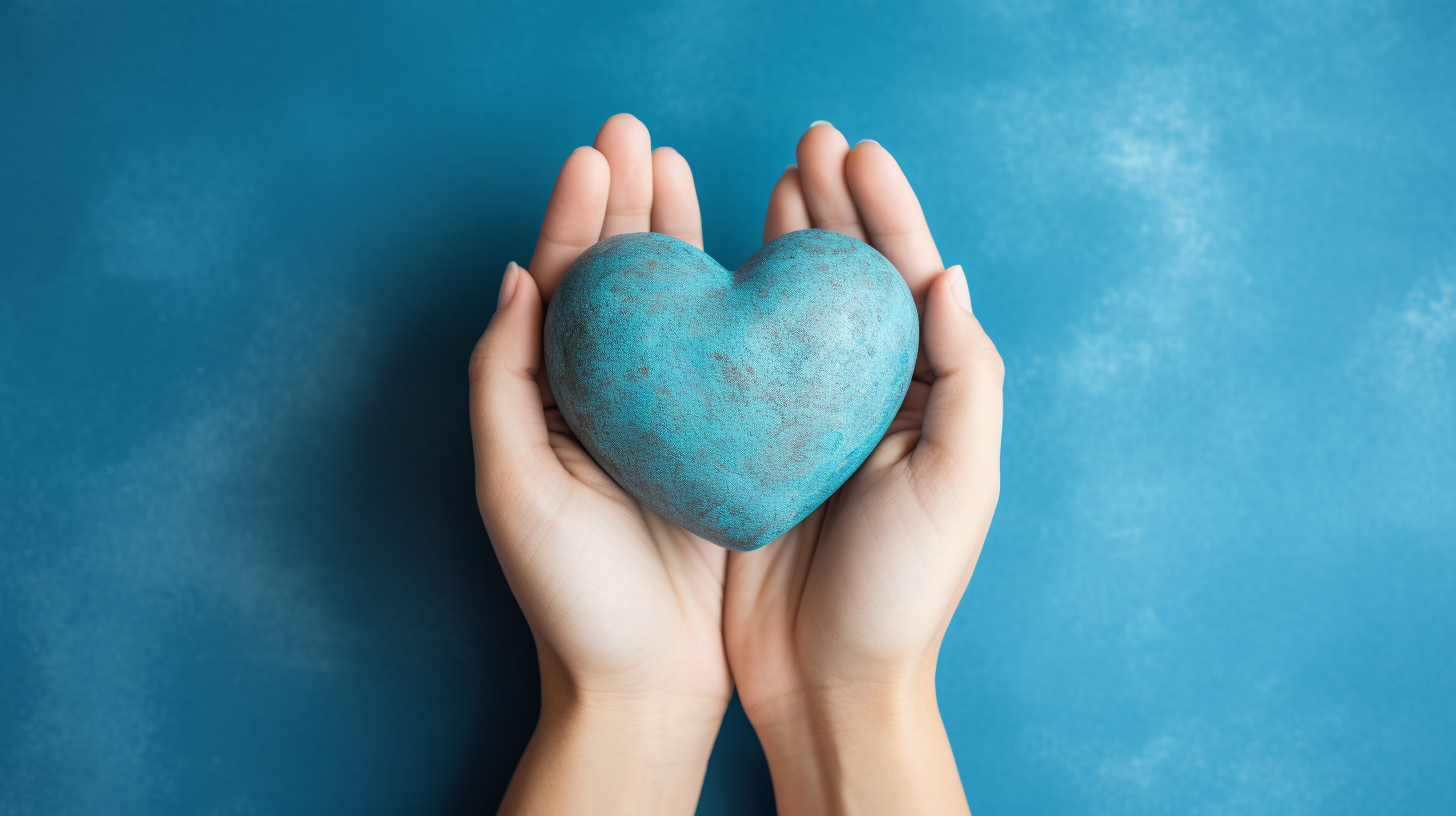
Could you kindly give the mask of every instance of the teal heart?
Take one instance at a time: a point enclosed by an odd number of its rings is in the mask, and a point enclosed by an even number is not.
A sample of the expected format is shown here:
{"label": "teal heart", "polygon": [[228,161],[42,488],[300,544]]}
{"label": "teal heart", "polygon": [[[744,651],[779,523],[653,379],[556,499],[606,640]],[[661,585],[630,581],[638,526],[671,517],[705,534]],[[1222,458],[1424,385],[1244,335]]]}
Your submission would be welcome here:
{"label": "teal heart", "polygon": [[918,349],[918,316],[910,291],[892,264],[870,246],[838,233],[805,229],[782,236],[764,246],[733,273],[689,243],[655,233],[627,233],[597,243],[578,257],[553,295],[545,321],[545,357],[551,389],[568,426],[599,465],[639,502],[701,537],[733,550],[752,550],[771,542],[813,511],[853,474],[880,440],[906,395]]}

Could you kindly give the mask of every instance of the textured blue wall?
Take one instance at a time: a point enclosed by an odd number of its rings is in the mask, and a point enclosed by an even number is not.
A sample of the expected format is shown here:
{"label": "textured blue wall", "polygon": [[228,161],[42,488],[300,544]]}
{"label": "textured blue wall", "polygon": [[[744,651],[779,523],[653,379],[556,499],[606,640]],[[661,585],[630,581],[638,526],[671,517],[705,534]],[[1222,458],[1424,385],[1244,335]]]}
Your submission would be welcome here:
{"label": "textured blue wall", "polygon": [[[980,567],[943,646],[940,703],[977,813],[1450,812],[1456,809],[1456,63],[1456,4],[1065,5],[634,5],[298,3],[91,4],[26,0],[0,8],[0,813],[428,813],[493,808],[535,717],[535,672],[529,635],[493,560],[473,504],[463,370],[507,259],[527,260],[556,168],[612,112],[631,110],[694,164],[710,251],[731,269],[754,251],[768,192],[803,128],[820,117],[894,151],[917,187],[947,263],[965,264],[978,313],[1008,362],[1003,498]],[[771,800],[765,767],[741,712],[732,712],[710,769],[702,813],[760,812]]]}

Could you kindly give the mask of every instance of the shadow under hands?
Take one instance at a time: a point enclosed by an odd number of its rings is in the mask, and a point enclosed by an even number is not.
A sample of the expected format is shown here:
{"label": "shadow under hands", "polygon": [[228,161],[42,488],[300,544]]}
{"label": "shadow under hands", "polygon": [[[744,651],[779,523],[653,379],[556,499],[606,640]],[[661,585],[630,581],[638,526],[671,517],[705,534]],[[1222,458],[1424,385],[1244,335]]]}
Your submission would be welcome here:
{"label": "shadow under hands", "polygon": [[415,236],[407,244],[439,248],[432,255],[391,265],[414,278],[394,302],[377,306],[387,338],[383,355],[371,365],[366,399],[349,418],[348,477],[353,533],[340,539],[350,550],[334,561],[368,589],[349,612],[372,630],[387,633],[393,659],[419,660],[419,670],[452,674],[444,679],[405,673],[416,691],[436,692],[457,715],[454,747],[421,749],[458,764],[440,800],[443,814],[491,813],[496,809],[534,727],[539,707],[539,680],[533,640],[490,545],[476,505],[468,407],[467,363],[471,350],[490,319],[504,261],[533,230],[504,213],[484,222],[504,225],[481,240],[478,214],[448,234]]}

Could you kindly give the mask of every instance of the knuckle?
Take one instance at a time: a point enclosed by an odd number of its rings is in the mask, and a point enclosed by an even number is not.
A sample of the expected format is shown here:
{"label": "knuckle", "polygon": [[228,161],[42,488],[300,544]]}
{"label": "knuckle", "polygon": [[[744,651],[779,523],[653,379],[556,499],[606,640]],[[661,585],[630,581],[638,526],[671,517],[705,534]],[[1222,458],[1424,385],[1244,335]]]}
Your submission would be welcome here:
{"label": "knuckle", "polygon": [[1004,361],[996,348],[989,341],[975,351],[972,357],[972,361],[978,374],[999,383],[1004,382],[1006,370]]}
{"label": "knuckle", "polygon": [[475,345],[475,350],[470,351],[470,382],[474,383],[494,379],[510,371],[510,358],[504,349],[488,342],[488,334]]}
{"label": "knuckle", "polygon": [[486,379],[493,364],[493,358],[488,344],[483,336],[472,350],[468,363],[467,373],[469,383],[473,384]]}

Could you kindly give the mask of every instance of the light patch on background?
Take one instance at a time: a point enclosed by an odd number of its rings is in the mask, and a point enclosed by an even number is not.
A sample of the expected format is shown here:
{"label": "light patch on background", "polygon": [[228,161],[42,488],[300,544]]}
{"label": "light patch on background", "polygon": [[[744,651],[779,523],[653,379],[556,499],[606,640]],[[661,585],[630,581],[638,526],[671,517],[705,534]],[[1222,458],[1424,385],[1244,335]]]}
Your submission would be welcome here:
{"label": "light patch on background", "polygon": [[[1259,374],[1240,376],[1239,358],[1258,353],[1262,333],[1285,318],[1276,304],[1256,299],[1244,249],[1243,186],[1219,141],[1227,129],[1241,134],[1251,125],[1246,111],[1226,104],[1230,88],[1250,79],[1235,59],[1211,68],[1193,57],[1156,68],[1035,80],[982,98],[997,132],[1014,204],[986,214],[991,251],[1008,259],[1085,257],[1087,264],[1072,274],[1090,279],[1085,308],[1030,356],[1045,375],[1018,377],[1014,360],[1008,399],[1045,400],[1046,412],[1028,420],[1057,428],[1037,462],[1058,475],[1041,477],[1066,490],[1063,516],[1048,533],[1048,560],[1037,574],[1035,599],[1023,602],[1031,617],[1017,692],[1027,706],[1049,705],[1088,721],[1064,731],[1033,725],[1023,732],[1025,754],[1059,780],[1068,802],[1120,802],[1115,812],[1310,812],[1358,765],[1311,760],[1342,728],[1327,709],[1283,714],[1277,677],[1298,663],[1276,656],[1250,656],[1243,670],[1270,681],[1256,688],[1250,677],[1224,678],[1218,666],[1200,664],[1226,654],[1227,644],[1214,644],[1205,655],[1177,647],[1219,629],[1205,615],[1221,605],[1217,593],[1187,593],[1190,570],[1221,562],[1222,554],[1244,547],[1236,520],[1261,488],[1236,474],[1255,468],[1280,428],[1287,397]],[[1126,27],[1190,31],[1174,18],[1185,12],[1144,5],[1122,16]],[[1173,712],[1188,699],[1187,679],[1209,695],[1204,710],[1229,713],[1230,721]],[[1084,666],[1086,679],[1044,679],[1058,659]],[[1068,239],[1054,231],[1084,213],[1084,232]],[[1071,640],[1055,660],[1035,638]],[[1129,715],[1119,720],[1099,719],[1096,712],[1125,707]]]}
{"label": "light patch on background", "polygon": [[[1337,711],[1329,711],[1317,718],[1305,719],[1296,724],[1274,724],[1260,712],[1217,723],[1190,717],[1172,717],[1141,743],[1121,746],[1098,742],[1075,743],[1044,729],[1031,738],[1026,748],[1064,770],[1070,781],[1096,801],[1119,803],[1109,812],[1214,814],[1233,813],[1278,813],[1297,814],[1326,812],[1346,785],[1343,768],[1311,760],[1320,743],[1339,731],[1342,721]],[[1184,796],[1185,786],[1197,785],[1213,794],[1201,802],[1189,802]]]}
{"label": "light patch on background", "polygon": [[1105,293],[1061,360],[1063,380],[1078,389],[1097,394],[1116,390],[1147,377],[1168,373],[1202,358],[1199,341],[1209,318],[1227,311],[1226,288],[1237,273],[1229,247],[1237,238],[1220,178],[1209,168],[1208,155],[1215,131],[1207,116],[1193,113],[1182,79],[1172,76],[1157,80],[1135,82],[1121,92],[1117,105],[1099,117],[1102,150],[1093,171],[1142,214],[1140,249],[1123,256],[1141,268],[1127,271],[1131,279]]}
{"label": "light patch on background", "polygon": [[[1348,443],[1359,453],[1366,491],[1379,497],[1393,529],[1438,530],[1448,526],[1456,515],[1456,499],[1447,488],[1456,457],[1456,270],[1446,266],[1421,279],[1399,302],[1383,305],[1353,335],[1354,348],[1344,373],[1354,398],[1376,401],[1390,420],[1360,425]],[[1446,548],[1456,547],[1456,542],[1447,540]]]}
{"label": "light patch on background", "polygon": [[1390,365],[1383,367],[1390,383],[1399,393],[1415,399],[1405,404],[1438,417],[1447,417],[1456,394],[1451,387],[1456,368],[1453,364],[1453,352],[1456,348],[1456,272],[1447,268],[1437,275],[1422,280],[1406,296],[1400,310],[1379,315],[1375,320],[1374,331],[1378,345],[1383,345]]}
{"label": "light patch on background", "polygon": [[71,546],[71,556],[40,571],[23,569],[0,575],[0,587],[25,622],[26,661],[36,678],[26,720],[7,740],[6,777],[0,777],[0,811],[33,809],[35,803],[50,801],[58,813],[85,803],[90,812],[143,812],[170,793],[186,762],[203,762],[205,757],[170,757],[154,744],[160,727],[176,727],[168,656],[178,646],[167,638],[187,629],[176,620],[232,621],[230,637],[244,660],[295,677],[329,674],[357,643],[355,628],[329,610],[324,589],[331,577],[290,552],[307,553],[311,545],[267,508],[238,495],[249,483],[283,485],[298,477],[276,458],[296,447],[298,428],[328,421],[361,386],[367,354],[360,316],[338,294],[325,301],[289,285],[290,274],[263,272],[270,308],[258,322],[237,375],[220,387],[218,371],[196,373],[205,410],[141,444],[122,462],[76,476],[74,494],[63,498],[84,508],[90,535]]}
{"label": "light patch on background", "polygon": [[234,152],[191,145],[132,157],[122,162],[93,196],[80,245],[91,255],[83,265],[124,279],[159,280],[203,277],[228,267],[238,255],[238,243],[246,238],[257,193],[244,168],[237,166]]}

